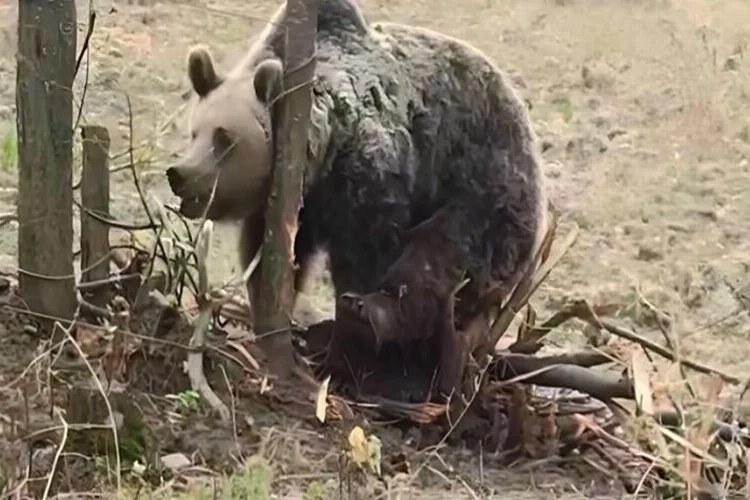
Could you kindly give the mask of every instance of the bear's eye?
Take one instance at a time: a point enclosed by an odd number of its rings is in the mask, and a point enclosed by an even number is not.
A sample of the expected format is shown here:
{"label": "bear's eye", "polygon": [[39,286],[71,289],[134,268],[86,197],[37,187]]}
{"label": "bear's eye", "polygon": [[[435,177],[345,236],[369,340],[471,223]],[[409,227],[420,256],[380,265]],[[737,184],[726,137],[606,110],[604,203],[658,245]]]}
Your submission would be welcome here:
{"label": "bear's eye", "polygon": [[233,139],[228,131],[222,127],[218,127],[214,130],[213,139],[213,145],[214,151],[216,155],[224,155],[229,153],[234,143]]}

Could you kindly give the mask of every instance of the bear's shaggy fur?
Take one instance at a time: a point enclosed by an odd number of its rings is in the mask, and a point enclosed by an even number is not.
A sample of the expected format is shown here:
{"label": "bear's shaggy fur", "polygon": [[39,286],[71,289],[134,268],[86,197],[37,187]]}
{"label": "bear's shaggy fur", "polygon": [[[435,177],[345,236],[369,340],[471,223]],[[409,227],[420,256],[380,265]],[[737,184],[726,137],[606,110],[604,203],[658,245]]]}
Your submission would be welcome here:
{"label": "bear's shaggy fur", "polygon": [[[370,322],[378,340],[431,336],[453,290],[465,276],[471,280],[457,295],[456,320],[472,317],[477,299],[492,288],[505,298],[527,269],[546,229],[546,201],[536,139],[524,104],[505,75],[478,50],[462,42],[426,29],[390,23],[367,23],[354,0],[321,0],[318,23],[315,79],[303,202],[295,245],[300,287],[310,258],[319,248],[327,249],[336,297],[345,296]],[[284,9],[282,5],[241,62],[228,75],[218,75],[207,49],[195,48],[189,53],[188,74],[199,98],[193,116],[191,149],[179,165],[171,167],[167,173],[172,190],[184,200],[181,209],[186,216],[198,217],[210,198],[215,179],[219,177],[208,216],[213,219],[243,219],[242,265],[247,265],[259,248],[264,233],[263,212],[271,178],[272,158],[270,106],[281,93]],[[443,391],[454,382],[444,381]]]}

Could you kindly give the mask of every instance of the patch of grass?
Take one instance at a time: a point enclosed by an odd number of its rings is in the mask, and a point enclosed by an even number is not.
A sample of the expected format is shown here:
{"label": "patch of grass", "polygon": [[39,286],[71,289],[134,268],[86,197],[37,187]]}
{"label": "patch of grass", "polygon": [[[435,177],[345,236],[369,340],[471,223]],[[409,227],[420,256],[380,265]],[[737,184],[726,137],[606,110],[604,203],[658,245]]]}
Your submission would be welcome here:
{"label": "patch of grass", "polygon": [[186,414],[198,410],[198,403],[200,399],[200,394],[193,390],[186,390],[174,395],[168,395],[167,398],[174,401],[175,411],[181,414]]}
{"label": "patch of grass", "polygon": [[234,474],[228,479],[226,487],[222,493],[221,498],[228,500],[233,499],[264,500],[270,497],[271,491],[271,469],[265,461],[258,459],[250,459],[241,470]]}
{"label": "patch of grass", "polygon": [[573,104],[569,97],[565,96],[556,98],[553,102],[553,104],[558,112],[562,115],[563,119],[566,123],[571,121],[573,114]]}
{"label": "patch of grass", "polygon": [[13,170],[17,167],[18,157],[17,140],[15,131],[7,133],[0,144],[0,165],[7,170]]}
{"label": "patch of grass", "polygon": [[[265,500],[270,499],[272,475],[271,468],[265,460],[259,457],[252,457],[245,462],[244,466],[232,474],[213,480],[206,478],[197,479],[190,482],[186,489],[177,492],[174,488],[154,487],[138,487],[132,484],[122,489],[119,498],[123,499],[144,498],[155,500]],[[325,497],[308,497],[312,499]]]}
{"label": "patch of grass", "polygon": [[750,144],[750,125],[745,125],[740,132],[739,135],[740,140],[747,144]]}
{"label": "patch of grass", "polygon": [[326,488],[324,483],[320,480],[310,482],[308,486],[305,493],[304,500],[326,500]]}

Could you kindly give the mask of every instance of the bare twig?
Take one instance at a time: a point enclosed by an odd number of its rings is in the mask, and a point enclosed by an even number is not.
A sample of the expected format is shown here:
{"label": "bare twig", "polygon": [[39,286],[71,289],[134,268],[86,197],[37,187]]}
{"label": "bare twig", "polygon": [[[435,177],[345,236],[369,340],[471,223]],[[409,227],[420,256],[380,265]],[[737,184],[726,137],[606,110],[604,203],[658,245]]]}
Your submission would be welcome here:
{"label": "bare twig", "polygon": [[617,360],[614,356],[605,350],[601,351],[591,350],[593,351],[576,352],[539,357],[522,354],[500,354],[497,356],[512,365],[519,364],[526,366],[532,366],[536,369],[559,364],[565,364],[583,367],[592,367],[612,362]]}
{"label": "bare twig", "polygon": [[79,209],[83,211],[89,216],[101,223],[119,229],[133,231],[152,229],[156,229],[159,227],[151,222],[138,224],[136,223],[121,222],[112,218],[101,215],[84,206],[73,197],[73,202]]}
{"label": "bare twig", "polygon": [[62,453],[67,442],[68,434],[68,427],[67,423],[63,417],[61,412],[58,408],[57,413],[63,428],[63,434],[55,454],[49,475],[42,498],[45,500],[49,497],[49,493],[52,485],[59,460]]}
{"label": "bare twig", "polygon": [[198,262],[199,277],[197,298],[200,308],[199,316],[195,324],[191,344],[196,350],[188,353],[188,369],[192,387],[203,396],[210,405],[218,412],[223,423],[228,424],[232,422],[232,415],[227,407],[212,390],[205,377],[203,370],[203,354],[201,350],[205,342],[205,335],[207,331],[212,317],[213,309],[211,302],[207,298],[209,285],[208,281],[207,260],[210,250],[213,225],[212,221],[205,221],[198,235],[195,251]]}
{"label": "bare twig", "polygon": [[608,321],[600,319],[588,303],[584,300],[576,301],[575,313],[576,311],[576,317],[597,327],[602,328],[619,337],[627,339],[640,345],[673,362],[679,362],[685,366],[701,373],[717,375],[725,381],[734,384],[739,384],[743,381],[734,376],[726,374],[716,369],[704,365],[697,362],[685,359],[679,359],[674,353],[660,345],[632,331],[614,324]]}
{"label": "bare twig", "polygon": [[[541,325],[537,327],[532,328],[524,338],[519,340],[509,347],[509,350],[514,353],[525,354],[531,354],[536,352],[542,347],[541,340],[551,331],[569,320],[577,317],[577,304],[573,303],[568,305],[556,313]],[[610,314],[616,310],[617,306],[608,304],[600,306],[594,306],[594,310],[597,315],[606,315]]]}
{"label": "bare twig", "polygon": [[89,48],[95,25],[96,15],[93,5],[93,0],[89,0],[89,20],[87,30],[82,47],[76,62],[74,78],[77,76],[84,54],[87,57],[87,63],[83,88],[75,122],[73,129],[75,131],[78,127],[82,114],[89,82],[90,62],[90,52]]}
{"label": "bare twig", "polygon": [[[156,224],[146,201],[144,193],[137,173],[135,169],[133,146],[133,114],[130,96],[126,93],[125,95],[128,109],[129,129],[129,146],[130,168],[135,186],[142,204],[152,228],[157,228]],[[159,235],[155,229],[156,246],[162,253],[165,259],[169,258]],[[171,270],[167,265],[167,279],[169,283],[172,279]],[[152,265],[148,275],[154,270]]]}

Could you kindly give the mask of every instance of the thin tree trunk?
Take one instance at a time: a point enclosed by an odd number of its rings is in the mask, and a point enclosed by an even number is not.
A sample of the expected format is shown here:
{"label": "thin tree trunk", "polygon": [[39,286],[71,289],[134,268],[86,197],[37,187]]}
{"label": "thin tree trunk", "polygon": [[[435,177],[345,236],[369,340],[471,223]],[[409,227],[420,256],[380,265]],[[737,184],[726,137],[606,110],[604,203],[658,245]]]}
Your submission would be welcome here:
{"label": "thin tree trunk", "polygon": [[76,9],[74,0],[19,0],[18,44],[16,96],[19,163],[18,230],[18,246],[19,282],[22,294],[30,309],[56,318],[71,319],[76,307],[72,246],[73,233],[72,216],[72,158],[73,136],[72,124],[73,110],[72,97],[77,41]]}
{"label": "thin tree trunk", "polygon": [[262,344],[271,370],[281,376],[287,375],[293,366],[291,335],[289,328],[295,293],[294,286],[294,242],[297,230],[297,219],[301,204],[303,175],[305,167],[312,95],[311,82],[315,67],[314,58],[317,23],[317,0],[288,0],[286,18],[287,31],[284,88],[287,93],[278,104],[275,123],[275,160],[274,177],[266,213],[266,231],[260,268],[262,292],[253,306],[256,312],[256,332],[261,333],[272,330],[281,331],[266,338]]}

